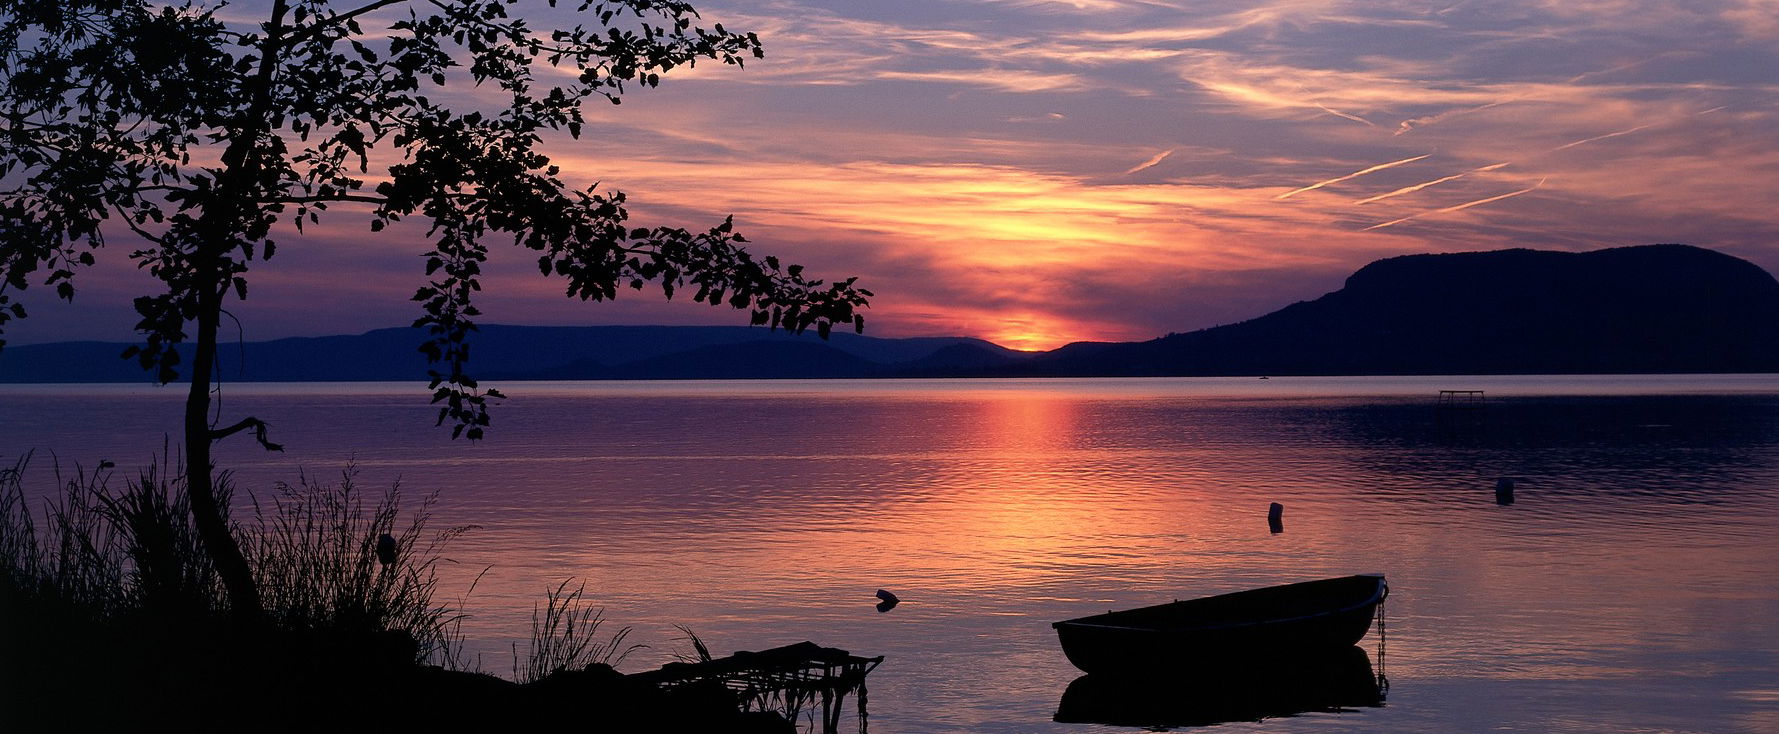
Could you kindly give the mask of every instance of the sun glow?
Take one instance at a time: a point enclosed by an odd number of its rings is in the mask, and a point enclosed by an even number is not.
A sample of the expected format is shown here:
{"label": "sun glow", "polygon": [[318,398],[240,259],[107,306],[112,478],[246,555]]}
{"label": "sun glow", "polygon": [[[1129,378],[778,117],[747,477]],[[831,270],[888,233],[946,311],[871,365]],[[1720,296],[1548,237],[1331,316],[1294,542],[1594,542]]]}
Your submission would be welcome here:
{"label": "sun glow", "polygon": [[[854,277],[877,294],[867,315],[867,336],[972,335],[1018,349],[1048,349],[1073,341],[1131,341],[1243,320],[1324,294],[1370,260],[1402,254],[1525,247],[1579,250],[1668,240],[1714,247],[1779,270],[1779,227],[1769,181],[1779,169],[1779,92],[1751,69],[1772,67],[1779,39],[1737,3],[1669,4],[1625,14],[1601,4],[1526,3],[1521,26],[1466,27],[1474,2],[1408,18],[1395,7],[1290,2],[1237,10],[1214,4],[997,2],[992,25],[912,10],[854,13],[830,4],[789,1],[709,7],[709,21],[759,32],[768,55],[742,69],[716,64],[674,70],[659,89],[633,90],[620,106],[590,106],[583,138],[546,132],[546,149],[573,185],[627,192],[635,226],[709,227],[732,213],[754,252],[805,265],[815,278]],[[415,282],[428,236],[417,226],[369,235],[361,212],[339,208],[254,276],[254,307],[275,305],[302,334],[336,333],[411,319],[407,291],[372,286]],[[490,316],[535,323],[735,323],[733,314],[629,297],[595,308],[562,299],[561,281],[537,278],[525,253],[501,251],[488,277],[507,278],[485,296]],[[124,331],[136,320],[127,305],[111,316],[88,310],[89,297],[21,325],[92,337],[89,322]],[[92,271],[81,287],[125,291],[126,276]],[[1548,38],[1578,37],[1574,52],[1545,54]],[[315,288],[331,288],[339,307],[311,305]],[[454,93],[498,104],[493,87]],[[1355,33],[1378,35],[1355,57]],[[1660,41],[1619,48],[1625,37]]]}
{"label": "sun glow", "polygon": [[1037,318],[1015,318],[1008,319],[998,328],[991,328],[983,332],[982,338],[1010,349],[1031,352],[1050,350],[1081,339],[1068,334],[1067,325]]}

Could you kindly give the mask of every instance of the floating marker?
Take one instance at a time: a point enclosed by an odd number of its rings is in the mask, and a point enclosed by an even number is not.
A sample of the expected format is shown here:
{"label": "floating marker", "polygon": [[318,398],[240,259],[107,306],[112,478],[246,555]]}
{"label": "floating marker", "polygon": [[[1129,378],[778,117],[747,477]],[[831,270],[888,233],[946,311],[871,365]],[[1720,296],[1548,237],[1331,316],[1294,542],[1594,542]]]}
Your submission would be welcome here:
{"label": "floating marker", "polygon": [[1502,506],[1512,505],[1515,501],[1515,484],[1513,479],[1508,477],[1503,477],[1498,479],[1495,489],[1496,503]]}
{"label": "floating marker", "polygon": [[891,592],[883,589],[876,590],[875,596],[881,600],[876,606],[878,612],[883,613],[893,609],[899,602],[899,598]]}
{"label": "floating marker", "polygon": [[1279,503],[1274,502],[1270,504],[1268,515],[1268,523],[1270,531],[1274,534],[1283,533],[1282,518],[1283,505]]}

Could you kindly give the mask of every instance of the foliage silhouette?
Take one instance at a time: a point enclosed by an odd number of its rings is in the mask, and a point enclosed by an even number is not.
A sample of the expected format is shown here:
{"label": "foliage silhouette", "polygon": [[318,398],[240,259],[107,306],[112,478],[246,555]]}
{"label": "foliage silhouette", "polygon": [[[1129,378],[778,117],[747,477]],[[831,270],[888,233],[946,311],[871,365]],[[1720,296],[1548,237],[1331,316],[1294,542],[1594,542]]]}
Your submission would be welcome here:
{"label": "foliage silhouette", "polygon": [[[91,265],[119,226],[129,231],[130,258],[166,287],[134,301],[145,342],[125,352],[164,384],[185,370],[191,381],[183,428],[192,516],[238,615],[257,617],[261,599],[213,488],[211,443],[247,429],[272,451],[265,422],[251,415],[225,427],[211,413],[217,331],[228,297],[246,298],[250,266],[275,256],[281,239],[319,221],[333,204],[358,206],[373,233],[407,217],[425,218],[429,240],[423,283],[415,293],[438,418],[456,437],[481,438],[496,390],[482,388],[466,369],[488,239],[503,236],[536,253],[539,271],[566,279],[568,296],[603,301],[653,282],[669,297],[690,287],[695,301],[750,310],[752,323],[827,334],[835,323],[861,328],[869,294],[850,279],[829,283],[805,277],[801,267],[748,253],[729,219],[705,231],[629,225],[623,193],[572,189],[541,148],[547,131],[584,132],[582,103],[596,96],[617,104],[629,86],[656,87],[663,73],[704,60],[739,66],[763,53],[756,35],[701,25],[693,6],[673,0],[582,0],[574,10],[597,23],[541,33],[507,11],[514,0],[369,0],[342,10],[323,0],[272,0],[263,24],[225,23],[214,6],[153,4],[144,0],[22,0],[0,7],[0,139],[0,326],[26,312],[8,292],[40,283],[71,300],[77,270]],[[427,94],[468,81],[500,99],[495,110],[457,110]],[[174,345],[195,337],[193,365],[182,365]],[[386,29],[368,31],[360,23],[389,18]]]}

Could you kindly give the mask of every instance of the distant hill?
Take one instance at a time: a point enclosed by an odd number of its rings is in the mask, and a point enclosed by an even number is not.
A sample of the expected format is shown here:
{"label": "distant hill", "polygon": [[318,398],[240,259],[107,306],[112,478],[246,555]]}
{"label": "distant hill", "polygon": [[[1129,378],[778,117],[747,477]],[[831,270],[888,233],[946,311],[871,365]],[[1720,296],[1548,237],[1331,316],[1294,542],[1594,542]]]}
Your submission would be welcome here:
{"label": "distant hill", "polygon": [[[869,377],[893,374],[925,374],[960,348],[981,356],[977,363],[1020,361],[1026,355],[978,339],[955,337],[888,339],[837,332],[825,342],[810,332],[800,335],[746,326],[614,326],[552,327],[483,325],[472,339],[472,373],[483,379],[652,379],[798,377]],[[219,371],[224,379],[236,381],[408,381],[424,379],[428,365],[416,348],[425,340],[422,330],[388,327],[358,335],[284,339],[219,345]],[[0,352],[0,382],[145,382],[150,377],[132,362],[119,358],[127,343],[67,342],[9,347]],[[183,362],[190,363],[189,345],[182,345]]]}
{"label": "distant hill", "polygon": [[[1526,250],[1407,256],[1376,261],[1354,273],[1339,291],[1245,322],[1134,343],[1078,343],[1040,354],[1017,352],[977,339],[954,337],[886,339],[836,332],[830,341],[749,327],[649,326],[544,327],[487,325],[473,338],[473,373],[485,380],[838,378],[910,377],[1737,372],[1779,372],[1779,281],[1752,263],[1714,251],[1682,245],[1653,245],[1574,253]],[[424,339],[418,330],[393,327],[356,335],[225,344],[219,349],[222,377],[237,381],[402,381],[423,379],[427,366],[416,348]],[[149,378],[132,363],[118,358],[124,343],[71,342],[9,347],[0,353],[0,382],[141,382]]]}
{"label": "distant hill", "polygon": [[1753,263],[1710,250],[1682,245],[1651,245],[1575,253],[1515,249],[1490,252],[1404,256],[1377,261],[1352,274],[1340,290],[1249,321],[1137,343],[1069,345],[1015,370],[1025,374],[1084,375],[1474,374],[1710,372],[1779,372],[1779,281]]}

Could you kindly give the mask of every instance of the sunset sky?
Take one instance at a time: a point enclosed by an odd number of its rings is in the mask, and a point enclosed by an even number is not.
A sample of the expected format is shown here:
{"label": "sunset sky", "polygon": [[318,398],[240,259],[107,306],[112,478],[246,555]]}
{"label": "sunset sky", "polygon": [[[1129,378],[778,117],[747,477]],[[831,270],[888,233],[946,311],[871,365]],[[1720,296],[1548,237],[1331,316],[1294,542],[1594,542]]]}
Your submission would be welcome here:
{"label": "sunset sky", "polygon": [[[1675,241],[1717,249],[1779,269],[1779,0],[1402,1],[1074,0],[769,1],[697,3],[707,21],[760,34],[767,57],[742,69],[711,64],[669,75],[659,90],[633,91],[621,106],[594,105],[588,135],[552,148],[573,181],[626,191],[637,223],[705,228],[731,213],[756,250],[806,264],[819,275],[854,276],[879,295],[868,313],[868,336],[970,335],[1029,350],[1080,340],[1135,340],[1241,320],[1336,289],[1349,272],[1380,256],[1521,247],[1574,250]],[[249,340],[361,331],[410,322],[426,244],[419,229],[370,234],[363,214],[341,209],[301,239],[286,233],[277,258],[255,271],[251,301],[231,306]],[[483,303],[485,324],[744,323],[746,315],[626,292],[616,304],[566,300],[560,282],[538,277],[526,252],[499,246]],[[118,248],[83,276],[75,304],[57,305],[41,287],[27,294],[33,317],[8,327],[9,342],[131,338],[129,298],[153,288]],[[228,18],[257,17],[257,2],[229,5]],[[536,3],[535,26],[568,15]]]}

